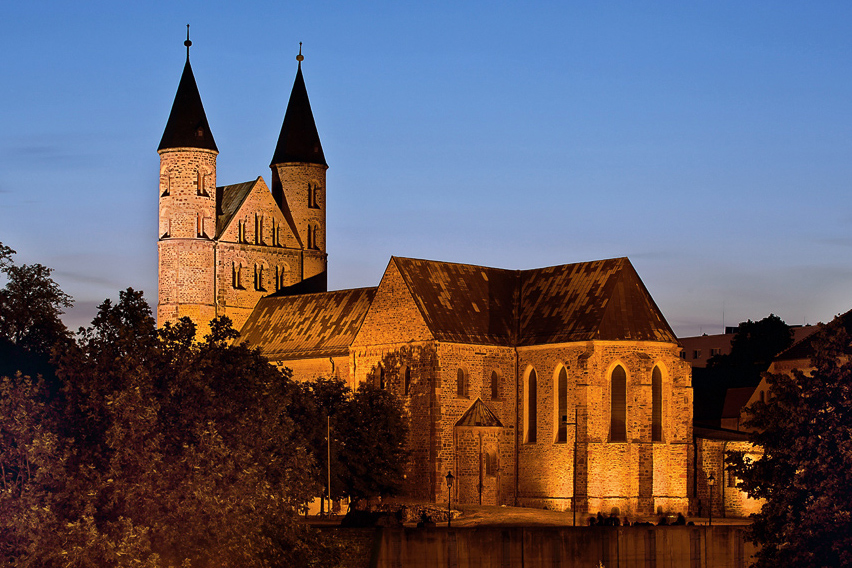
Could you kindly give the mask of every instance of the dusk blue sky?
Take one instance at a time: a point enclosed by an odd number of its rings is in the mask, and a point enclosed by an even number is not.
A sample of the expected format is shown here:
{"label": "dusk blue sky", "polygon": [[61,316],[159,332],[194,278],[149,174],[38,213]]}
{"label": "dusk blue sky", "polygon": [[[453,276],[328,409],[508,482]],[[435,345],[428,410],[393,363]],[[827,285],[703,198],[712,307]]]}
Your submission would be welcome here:
{"label": "dusk blue sky", "polygon": [[16,262],[45,264],[77,303],[65,320],[73,328],[90,322],[97,304],[128,286],[143,290],[152,306],[156,306],[158,146],[184,64],[185,24],[191,24],[193,69],[218,149],[218,185],[269,177],[269,165],[296,70],[298,43],[304,42],[304,75],[327,161],[329,284],[333,289],[377,285],[391,254],[518,269],[628,256],[678,336],[721,332],[722,326],[775,313],[791,324],[823,322],[852,308],[852,4],[848,2],[711,1],[681,2],[215,2],[32,2],[6,2],[0,12],[0,241],[17,250]]}

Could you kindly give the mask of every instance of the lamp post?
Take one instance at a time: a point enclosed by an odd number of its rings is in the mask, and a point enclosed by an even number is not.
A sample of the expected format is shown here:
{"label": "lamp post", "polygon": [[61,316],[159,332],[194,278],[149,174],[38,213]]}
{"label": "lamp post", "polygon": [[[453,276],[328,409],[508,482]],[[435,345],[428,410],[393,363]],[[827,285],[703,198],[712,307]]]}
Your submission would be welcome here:
{"label": "lamp post", "polygon": [[445,478],[446,479],[446,483],[448,490],[448,527],[452,526],[451,525],[451,491],[453,486],[454,478],[451,471],[449,471]]}
{"label": "lamp post", "polygon": [[708,478],[707,481],[710,491],[709,516],[709,521],[708,525],[712,527],[712,518],[713,496],[713,489],[715,485],[716,480],[713,474],[711,473]]}

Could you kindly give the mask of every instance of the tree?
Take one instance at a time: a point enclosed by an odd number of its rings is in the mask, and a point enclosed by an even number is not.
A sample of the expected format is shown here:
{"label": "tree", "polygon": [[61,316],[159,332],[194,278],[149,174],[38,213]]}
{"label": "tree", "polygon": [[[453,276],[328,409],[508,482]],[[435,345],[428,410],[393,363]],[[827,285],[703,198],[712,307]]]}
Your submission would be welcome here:
{"label": "tree", "polygon": [[[0,418],[3,446],[44,451],[36,471],[46,474],[21,476],[22,452],[0,454],[0,463],[14,466],[20,490],[3,494],[3,511],[32,511],[29,517],[10,516],[0,521],[1,538],[10,545],[4,553],[12,566],[141,566],[151,568],[186,566],[244,566],[248,567],[334,565],[335,552],[298,521],[296,507],[318,492],[314,460],[290,412],[301,390],[289,377],[247,346],[233,343],[236,334],[226,317],[211,321],[209,335],[196,342],[194,324],[186,318],[157,330],[141,293],[128,288],[117,303],[103,302],[93,323],[58,358],[58,374],[63,389],[48,407],[38,411],[39,394],[25,381],[0,389],[0,408],[20,408],[13,413],[25,428]],[[37,512],[42,518],[24,522]],[[29,432],[45,432],[36,439]]]}
{"label": "tree", "polygon": [[33,354],[49,355],[52,348],[59,342],[68,340],[69,335],[60,318],[64,308],[70,307],[73,303],[71,297],[63,292],[51,277],[52,270],[40,264],[16,266],[11,261],[12,250],[0,244],[0,268],[8,280],[5,287],[0,290],[0,336],[15,345]]}
{"label": "tree", "polygon": [[811,359],[813,372],[795,371],[791,374],[768,374],[769,394],[765,402],[754,402],[748,410],[750,417],[746,426],[757,430],[749,437],[753,443],[763,448],[764,455],[753,462],[740,454],[730,454],[728,470],[741,480],[737,485],[752,497],[766,499],[750,530],[752,536],[761,547],[757,554],[757,567],[795,566],[799,567],[852,566],[852,460],[852,369],[850,339],[840,320],[836,319],[821,331],[822,336]]}
{"label": "tree", "polygon": [[761,320],[744,322],[740,324],[732,341],[730,354],[712,356],[705,368],[693,368],[694,405],[694,420],[698,423],[711,424],[718,427],[727,390],[731,388],[744,387],[756,387],[760,381],[761,373],[766,371],[773,358],[792,343],[792,331],[786,323],[777,316],[771,314]]}
{"label": "tree", "polygon": [[396,495],[402,487],[404,479],[404,469],[408,454],[406,446],[408,427],[405,411],[398,397],[365,381],[357,389],[348,404],[341,408],[337,415],[338,435],[342,443],[339,452],[340,460],[345,466],[343,477],[346,494],[355,499],[367,499],[377,496]]}

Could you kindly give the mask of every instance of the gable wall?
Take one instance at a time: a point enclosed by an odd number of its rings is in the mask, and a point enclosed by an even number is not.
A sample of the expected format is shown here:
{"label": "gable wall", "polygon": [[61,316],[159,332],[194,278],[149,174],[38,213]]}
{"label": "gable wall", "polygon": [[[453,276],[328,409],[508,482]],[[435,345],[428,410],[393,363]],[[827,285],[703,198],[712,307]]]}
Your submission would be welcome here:
{"label": "gable wall", "polygon": [[[376,292],[375,297],[352,346],[354,350],[367,346],[394,345],[408,342],[429,341],[433,338],[393,259],[384,274]],[[356,381],[359,382],[365,378],[368,368],[355,372]]]}

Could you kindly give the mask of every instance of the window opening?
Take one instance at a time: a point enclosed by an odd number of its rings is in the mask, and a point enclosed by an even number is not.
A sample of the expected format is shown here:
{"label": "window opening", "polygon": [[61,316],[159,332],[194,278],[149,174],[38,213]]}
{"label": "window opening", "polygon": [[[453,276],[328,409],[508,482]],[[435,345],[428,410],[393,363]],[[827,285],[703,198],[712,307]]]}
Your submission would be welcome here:
{"label": "window opening", "polygon": [[567,384],[568,380],[567,375],[567,371],[563,365],[558,374],[556,394],[557,400],[557,421],[558,419],[556,442],[561,443],[567,442],[567,424],[568,420],[567,411]]}
{"label": "window opening", "polygon": [[659,368],[655,366],[652,373],[652,441],[662,441],[662,374]]}
{"label": "window opening", "polygon": [[496,371],[492,371],[490,380],[491,400],[499,400],[499,376]]}
{"label": "window opening", "polygon": [[611,414],[610,441],[617,442],[621,442],[626,441],[626,373],[623,367],[619,365],[612,371],[611,380]]}
{"label": "window opening", "polygon": [[527,434],[526,441],[529,443],[535,443],[537,438],[537,376],[535,370],[531,370],[528,378],[527,399]]}

